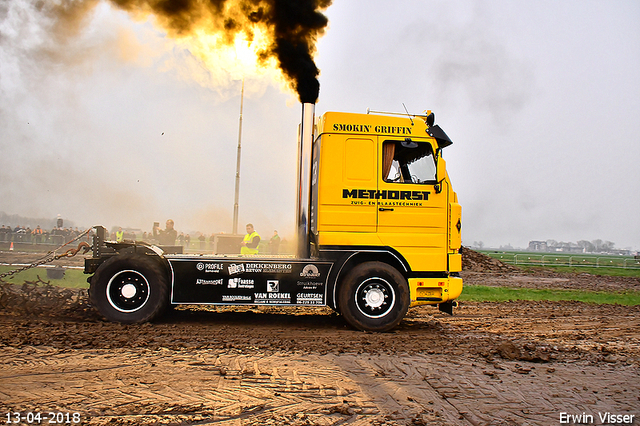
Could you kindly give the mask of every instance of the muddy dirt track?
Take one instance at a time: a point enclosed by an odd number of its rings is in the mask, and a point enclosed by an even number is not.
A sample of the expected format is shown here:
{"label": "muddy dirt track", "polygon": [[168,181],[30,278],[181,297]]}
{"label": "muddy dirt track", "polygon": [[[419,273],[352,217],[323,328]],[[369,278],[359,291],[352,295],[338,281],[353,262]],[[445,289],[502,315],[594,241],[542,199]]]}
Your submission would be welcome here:
{"label": "muddy dirt track", "polygon": [[[352,330],[331,310],[271,308],[177,309],[157,323],[128,326],[105,322],[80,307],[62,308],[48,316],[5,309],[0,315],[0,414],[6,423],[6,412],[43,412],[43,422],[52,413],[79,413],[80,424],[101,425],[344,425],[559,425],[571,415],[588,415],[586,424],[607,424],[598,416],[608,414],[633,416],[633,425],[640,422],[640,307],[586,304],[575,302],[509,302],[505,303],[463,303],[452,318],[431,307],[413,308],[400,327],[389,333],[374,334]],[[468,284],[557,287],[562,288],[636,288],[639,280],[545,273],[527,274],[481,259],[464,272]]]}

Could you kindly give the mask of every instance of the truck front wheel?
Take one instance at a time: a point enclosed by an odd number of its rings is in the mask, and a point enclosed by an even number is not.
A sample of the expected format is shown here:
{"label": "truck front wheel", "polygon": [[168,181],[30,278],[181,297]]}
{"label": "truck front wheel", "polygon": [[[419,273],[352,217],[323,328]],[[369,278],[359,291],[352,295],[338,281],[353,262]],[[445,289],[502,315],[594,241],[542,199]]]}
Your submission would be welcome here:
{"label": "truck front wheel", "polygon": [[366,331],[376,331],[381,332],[390,330],[399,324],[406,314],[410,303],[410,296],[407,281],[396,269],[383,262],[367,262],[356,266],[348,273],[342,281],[339,293],[339,310],[349,324],[358,329]]}
{"label": "truck front wheel", "polygon": [[108,320],[124,323],[136,323],[150,321],[156,318],[164,312],[169,303],[169,287],[166,275],[158,262],[153,260],[148,255],[136,254],[124,254],[115,256],[104,262],[97,270],[91,281],[89,293],[91,302],[96,309]]}

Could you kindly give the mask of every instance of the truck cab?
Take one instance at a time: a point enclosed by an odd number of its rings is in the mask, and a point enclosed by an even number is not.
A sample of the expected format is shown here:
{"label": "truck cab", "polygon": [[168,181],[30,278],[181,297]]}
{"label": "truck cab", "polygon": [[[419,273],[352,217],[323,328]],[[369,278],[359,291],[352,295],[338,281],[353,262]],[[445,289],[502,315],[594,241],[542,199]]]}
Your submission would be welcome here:
{"label": "truck cab", "polygon": [[[389,265],[399,271],[407,281],[410,297],[410,306],[425,304],[437,304],[447,311],[451,310],[451,302],[462,293],[462,279],[458,276],[461,269],[461,207],[450,183],[441,150],[452,143],[441,129],[433,124],[433,114],[429,111],[422,117],[327,112],[318,119],[313,150],[311,213],[312,254],[321,258],[334,258],[341,252],[350,258],[342,266],[347,269],[364,261],[376,261]],[[339,293],[335,287],[330,302],[339,307]]]}

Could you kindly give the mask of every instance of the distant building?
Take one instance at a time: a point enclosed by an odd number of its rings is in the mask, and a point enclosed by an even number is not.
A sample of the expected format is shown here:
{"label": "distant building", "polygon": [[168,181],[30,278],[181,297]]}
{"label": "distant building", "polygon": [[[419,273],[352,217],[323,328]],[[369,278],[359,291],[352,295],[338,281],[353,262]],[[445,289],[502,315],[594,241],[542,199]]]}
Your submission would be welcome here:
{"label": "distant building", "polygon": [[555,249],[556,252],[575,253],[584,253],[585,249],[582,247],[580,247],[571,243],[562,243],[557,247]]}
{"label": "distant building", "polygon": [[635,252],[636,253],[632,252],[633,251],[629,249],[614,249],[610,252],[613,254],[615,254],[627,256],[637,255],[639,253]]}
{"label": "distant building", "polygon": [[537,251],[546,252],[548,251],[548,247],[546,241],[529,241],[528,251]]}

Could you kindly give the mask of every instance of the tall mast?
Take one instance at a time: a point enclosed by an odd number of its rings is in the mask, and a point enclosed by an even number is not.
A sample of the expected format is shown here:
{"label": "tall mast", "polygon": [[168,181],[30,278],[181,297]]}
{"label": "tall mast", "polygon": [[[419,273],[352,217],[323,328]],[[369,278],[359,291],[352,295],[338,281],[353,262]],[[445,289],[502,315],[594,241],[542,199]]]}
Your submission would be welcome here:
{"label": "tall mast", "polygon": [[242,119],[243,121],[243,107],[244,85],[244,77],[242,81],[241,98],[240,110],[239,123],[238,142],[237,149],[237,163],[236,168],[235,189],[234,208],[233,213],[233,235],[238,235],[238,220],[239,198],[240,171],[241,153]]}

